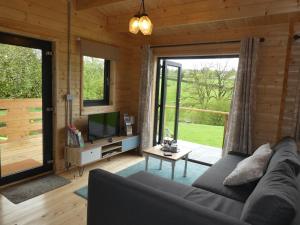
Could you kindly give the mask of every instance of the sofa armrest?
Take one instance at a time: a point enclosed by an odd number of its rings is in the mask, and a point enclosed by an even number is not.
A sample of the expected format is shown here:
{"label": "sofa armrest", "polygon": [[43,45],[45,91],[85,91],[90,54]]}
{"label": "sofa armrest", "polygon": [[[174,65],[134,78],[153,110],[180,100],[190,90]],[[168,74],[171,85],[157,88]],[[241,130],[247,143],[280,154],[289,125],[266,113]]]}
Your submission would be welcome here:
{"label": "sofa armrest", "polygon": [[250,225],[237,219],[206,208],[181,198],[155,189],[139,183],[102,170],[97,169],[90,172],[89,176],[88,195],[88,202],[87,225],[94,225],[165,225],[169,224],[176,225],[227,225]]}

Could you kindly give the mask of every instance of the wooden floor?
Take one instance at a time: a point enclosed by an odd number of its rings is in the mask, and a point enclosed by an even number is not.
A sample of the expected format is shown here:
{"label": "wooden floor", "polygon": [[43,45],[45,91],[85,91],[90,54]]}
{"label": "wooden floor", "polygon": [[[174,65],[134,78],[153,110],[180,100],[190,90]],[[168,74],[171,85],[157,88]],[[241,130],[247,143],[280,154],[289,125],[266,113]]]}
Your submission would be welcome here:
{"label": "wooden floor", "polygon": [[[42,135],[40,134],[41,135],[36,135],[29,137],[20,139],[17,141],[10,142],[6,143],[2,143],[0,144],[1,162],[1,167],[5,166],[7,168],[12,164],[11,171],[6,170],[4,171],[8,171],[7,174],[2,174],[2,176],[4,176],[15,173],[20,171],[15,171],[14,168],[19,168],[15,166],[12,166],[17,163],[21,162],[25,160],[33,160],[41,165],[43,164],[43,160]],[[24,170],[27,169],[32,169],[30,168],[24,168]]]}
{"label": "wooden floor", "polygon": [[86,171],[96,168],[100,168],[114,173],[143,160],[143,157],[141,157],[129,152],[129,153],[122,154],[113,158],[109,161],[105,160],[89,166],[82,177],[77,177],[74,179],[75,170],[69,171],[62,174],[61,175],[72,180],[70,184],[34,198],[16,205],[7,200],[5,197],[0,194],[0,224],[3,225],[67,225],[86,225],[86,219],[87,201],[72,193],[76,190],[87,184],[88,178],[88,172]]}

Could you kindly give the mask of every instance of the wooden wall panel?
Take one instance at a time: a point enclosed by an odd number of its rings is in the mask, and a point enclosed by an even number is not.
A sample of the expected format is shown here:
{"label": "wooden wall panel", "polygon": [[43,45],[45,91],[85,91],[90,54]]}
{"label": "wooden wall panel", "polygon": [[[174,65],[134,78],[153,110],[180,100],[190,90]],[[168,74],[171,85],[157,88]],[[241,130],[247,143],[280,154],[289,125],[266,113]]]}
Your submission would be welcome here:
{"label": "wooden wall panel", "polygon": [[[0,1],[0,31],[15,33],[23,35],[53,41],[55,48],[54,60],[55,64],[54,84],[54,105],[56,110],[54,118],[54,150],[55,168],[58,173],[64,169],[65,122],[65,96],[67,92],[67,1],[63,0],[54,0],[50,1],[44,0],[30,0],[26,1],[20,0],[11,0],[9,1]],[[71,88],[74,96],[73,111],[74,123],[84,130],[86,126],[86,116],[80,116],[80,57],[78,45],[76,41],[77,37],[81,37],[113,45],[119,47],[122,55],[117,67],[116,74],[116,99],[115,110],[136,115],[138,90],[137,86],[139,69],[139,47],[140,43],[139,38],[125,34],[114,34],[109,32],[105,29],[106,21],[106,17],[102,15],[95,8],[88,11],[72,12],[72,42],[71,71],[72,75]]]}
{"label": "wooden wall panel", "polygon": [[[295,136],[296,128],[296,123],[299,110],[300,96],[299,97],[300,91],[300,44],[299,40],[297,41],[293,41],[291,47],[288,75],[287,88],[287,92],[285,100],[285,107],[283,117],[283,121],[282,125],[281,136]],[[300,23],[298,22],[294,24],[294,34],[300,34]]]}

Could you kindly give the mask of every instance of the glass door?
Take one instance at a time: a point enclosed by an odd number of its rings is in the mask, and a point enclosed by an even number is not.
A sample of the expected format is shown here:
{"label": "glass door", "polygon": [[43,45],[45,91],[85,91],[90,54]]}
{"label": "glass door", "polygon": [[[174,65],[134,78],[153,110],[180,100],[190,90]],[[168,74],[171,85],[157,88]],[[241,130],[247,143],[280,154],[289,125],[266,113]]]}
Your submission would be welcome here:
{"label": "glass door", "polygon": [[159,78],[156,82],[156,96],[155,121],[156,121],[154,129],[154,145],[162,142],[164,138],[171,138],[177,141],[178,133],[178,121],[179,117],[180,95],[181,89],[182,69],[182,65],[168,60],[159,59],[158,64],[158,68]]}
{"label": "glass door", "polygon": [[154,134],[154,139],[153,146],[161,143],[164,138],[169,137],[176,139],[179,149],[188,149],[192,151],[189,156],[189,160],[206,165],[212,165],[221,158],[223,141],[225,136],[227,123],[238,65],[239,59],[237,55],[223,56],[211,56],[163,58],[159,59],[158,64],[156,87],[156,96]]}
{"label": "glass door", "polygon": [[52,44],[50,42],[4,33],[0,33],[0,176],[0,185],[6,184],[15,181],[47,171],[52,170],[52,71]]}

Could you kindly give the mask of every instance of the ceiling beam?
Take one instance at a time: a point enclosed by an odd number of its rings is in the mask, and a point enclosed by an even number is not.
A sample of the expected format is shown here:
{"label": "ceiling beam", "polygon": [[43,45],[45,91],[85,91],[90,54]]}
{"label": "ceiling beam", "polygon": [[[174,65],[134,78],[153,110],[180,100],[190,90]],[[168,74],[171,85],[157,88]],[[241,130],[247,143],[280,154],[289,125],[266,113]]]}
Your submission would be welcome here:
{"label": "ceiling beam", "polygon": [[126,0],[76,0],[76,10],[83,10],[92,8],[99,7],[106,5],[121,2]]}
{"label": "ceiling beam", "polygon": [[[285,13],[300,12],[300,5],[298,0],[255,0],[239,1],[229,0],[220,2],[216,0],[205,0],[203,1],[196,2],[180,5],[170,6],[149,11],[148,13],[154,25],[154,29],[163,29],[165,28],[204,23],[209,23],[223,21],[252,18],[264,16],[277,15]],[[128,32],[128,22],[132,15],[121,15],[116,17],[108,17],[108,27],[111,31],[120,32]]]}

